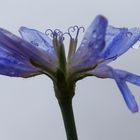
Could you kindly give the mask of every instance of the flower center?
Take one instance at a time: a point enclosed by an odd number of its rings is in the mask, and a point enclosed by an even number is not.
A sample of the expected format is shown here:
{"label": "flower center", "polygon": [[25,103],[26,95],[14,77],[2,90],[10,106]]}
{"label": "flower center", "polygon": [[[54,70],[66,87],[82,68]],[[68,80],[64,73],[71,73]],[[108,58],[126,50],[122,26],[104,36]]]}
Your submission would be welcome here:
{"label": "flower center", "polygon": [[62,32],[61,30],[57,29],[53,30],[51,29],[47,29],[45,32],[46,35],[53,39],[56,37],[62,40],[62,42],[65,38],[65,35],[68,35],[70,38],[71,39],[77,40],[78,38],[78,36],[81,30],[83,33],[85,30],[85,28],[83,27],[79,27],[76,25],[74,26],[70,26],[66,32]]}
{"label": "flower center", "polygon": [[[76,25],[74,26],[70,26],[66,32],[62,32],[61,30],[57,29],[53,30],[51,29],[47,29],[45,32],[45,33],[48,37],[52,39],[53,45],[54,48],[58,58],[59,63],[59,67],[64,70],[65,69],[64,66],[66,66],[66,62],[68,64],[70,62],[74,55],[75,54],[78,40],[78,37],[80,32],[84,32],[85,30],[85,28],[83,27],[79,27]],[[66,35],[69,36],[70,40],[69,45],[68,55],[66,59],[65,52],[64,42]]]}

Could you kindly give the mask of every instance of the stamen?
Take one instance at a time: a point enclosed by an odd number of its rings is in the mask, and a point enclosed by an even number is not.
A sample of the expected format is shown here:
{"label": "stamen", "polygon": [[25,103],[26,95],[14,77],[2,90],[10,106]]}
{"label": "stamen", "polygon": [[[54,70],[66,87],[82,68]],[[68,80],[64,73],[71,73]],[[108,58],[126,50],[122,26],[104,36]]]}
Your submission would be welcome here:
{"label": "stamen", "polygon": [[64,33],[60,30],[58,29],[55,29],[53,33],[55,33],[59,36],[60,36]]}
{"label": "stamen", "polygon": [[61,40],[62,42],[64,40],[63,33],[61,30],[57,29],[55,29],[54,32],[55,37]]}
{"label": "stamen", "polygon": [[61,35],[65,38],[64,39],[66,38],[63,36],[68,35],[72,40],[72,37],[70,33],[66,32]]}
{"label": "stamen", "polygon": [[80,31],[81,29],[83,33],[85,30],[85,28],[83,27],[78,27],[76,24],[75,26],[71,26],[68,28],[68,32],[72,37],[71,33],[77,32],[76,33],[76,34],[74,38],[77,39]]}
{"label": "stamen", "polygon": [[63,37],[63,32],[58,29],[55,29],[54,31],[50,29],[47,29],[45,32],[45,34],[53,39],[53,38],[57,38],[57,37],[62,40],[64,40]]}
{"label": "stamen", "polygon": [[68,29],[68,33],[75,32],[76,29],[78,29],[78,26],[74,25],[76,26],[70,26]]}
{"label": "stamen", "polygon": [[79,26],[79,31],[82,30],[82,32],[85,32],[85,29],[82,25],[80,28]]}
{"label": "stamen", "polygon": [[53,30],[49,29],[48,28],[45,32],[46,35],[52,38],[53,38],[54,34]]}
{"label": "stamen", "polygon": [[78,27],[77,34],[76,35],[76,39],[77,39],[80,32],[81,29],[83,33],[85,30],[85,28],[83,27]]}
{"label": "stamen", "polygon": [[[73,39],[77,40],[78,38],[78,36],[81,30],[83,33],[85,30],[85,28],[83,27],[79,27],[76,25],[74,26],[70,26],[68,29],[68,31],[63,33],[61,30],[57,29],[54,30],[48,29],[45,31],[45,34],[53,39],[54,37],[58,38],[63,41],[65,38],[64,36],[67,35],[71,38],[69,39]],[[76,35],[73,35],[74,34]]]}

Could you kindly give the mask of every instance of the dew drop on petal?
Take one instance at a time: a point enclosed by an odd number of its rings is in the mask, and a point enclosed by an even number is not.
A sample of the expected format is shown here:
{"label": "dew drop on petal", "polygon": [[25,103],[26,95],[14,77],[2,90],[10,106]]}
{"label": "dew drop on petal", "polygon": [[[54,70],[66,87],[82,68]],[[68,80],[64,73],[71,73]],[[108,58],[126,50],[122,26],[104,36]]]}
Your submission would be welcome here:
{"label": "dew drop on petal", "polygon": [[22,65],[23,63],[19,61],[20,62],[17,62],[18,65]]}
{"label": "dew drop on petal", "polygon": [[134,49],[139,49],[140,47],[140,40],[136,42],[132,47]]}
{"label": "dew drop on petal", "polygon": [[130,38],[133,34],[131,32],[127,32],[126,36],[127,34],[127,38],[128,36]]}
{"label": "dew drop on petal", "polygon": [[82,45],[87,43],[87,39],[85,39],[82,41]]}
{"label": "dew drop on petal", "polygon": [[97,35],[96,31],[93,31],[93,33],[92,37],[95,38],[97,37]]}
{"label": "dew drop on petal", "polygon": [[31,41],[31,45],[32,44],[35,46],[39,46],[39,44],[35,41]]}

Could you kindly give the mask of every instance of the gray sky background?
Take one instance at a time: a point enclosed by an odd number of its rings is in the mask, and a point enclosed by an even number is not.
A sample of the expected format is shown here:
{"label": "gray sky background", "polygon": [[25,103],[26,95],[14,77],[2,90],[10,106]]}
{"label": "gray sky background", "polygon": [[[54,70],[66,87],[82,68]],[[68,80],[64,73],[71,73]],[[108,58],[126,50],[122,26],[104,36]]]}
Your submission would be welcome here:
{"label": "gray sky background", "polygon": [[[4,76],[0,76],[0,139],[3,140],[65,140],[66,138],[60,111],[54,96],[53,87],[51,80],[43,75],[28,79],[16,78],[11,78]],[[140,0],[119,0],[115,1],[111,0],[70,0],[72,1],[64,0],[0,0],[0,27],[6,28],[16,34],[18,34],[18,30],[20,26],[25,26],[37,29],[44,32],[48,28],[58,28],[65,30],[70,26],[76,24],[80,26],[88,27],[88,26],[96,15],[101,14],[107,17],[110,24],[120,27],[126,26],[127,27],[140,27]],[[98,79],[94,77],[90,77],[78,82],[76,90],[76,95],[74,99],[74,110],[76,119],[76,123],[79,137],[79,140],[140,140],[140,113],[133,114],[128,110],[118,89],[114,81]],[[121,68],[140,75],[140,50],[131,49],[129,52],[119,58],[116,62],[112,64],[114,67]],[[130,87],[134,94],[140,107],[140,88],[129,84]]]}

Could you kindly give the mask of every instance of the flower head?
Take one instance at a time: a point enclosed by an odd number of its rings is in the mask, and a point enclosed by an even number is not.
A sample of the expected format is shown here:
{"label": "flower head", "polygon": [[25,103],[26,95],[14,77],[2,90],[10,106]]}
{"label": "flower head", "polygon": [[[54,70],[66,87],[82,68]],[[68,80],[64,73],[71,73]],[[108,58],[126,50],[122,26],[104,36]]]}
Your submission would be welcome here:
{"label": "flower head", "polygon": [[[107,65],[116,59],[127,51],[139,40],[140,36],[140,29],[136,28],[116,28],[112,26],[108,25],[108,22],[106,18],[100,15],[93,20],[93,21],[89,27],[86,31],[82,41],[79,47],[77,49],[78,36],[80,31],[84,31],[83,27],[74,26],[69,28],[67,32],[64,33],[57,29],[53,31],[49,29],[44,33],[40,32],[36,30],[23,27],[19,29],[22,38],[18,37],[15,35],[4,29],[0,29],[0,74],[17,77],[29,77],[41,74],[46,74],[53,80],[55,89],[57,92],[56,96],[59,98],[63,98],[66,96],[72,96],[75,94],[74,91],[76,81],[77,81],[88,76],[95,76],[101,78],[109,78],[114,79],[123,96],[124,99],[129,109],[133,112],[138,112],[138,106],[136,102],[134,97],[128,87],[126,83],[127,82],[140,86],[140,76],[121,70],[112,68],[112,67]],[[64,45],[65,35],[69,35],[70,39],[68,56],[66,58]],[[76,33],[74,37],[71,32]],[[62,90],[64,90],[66,94],[63,94]]]}

